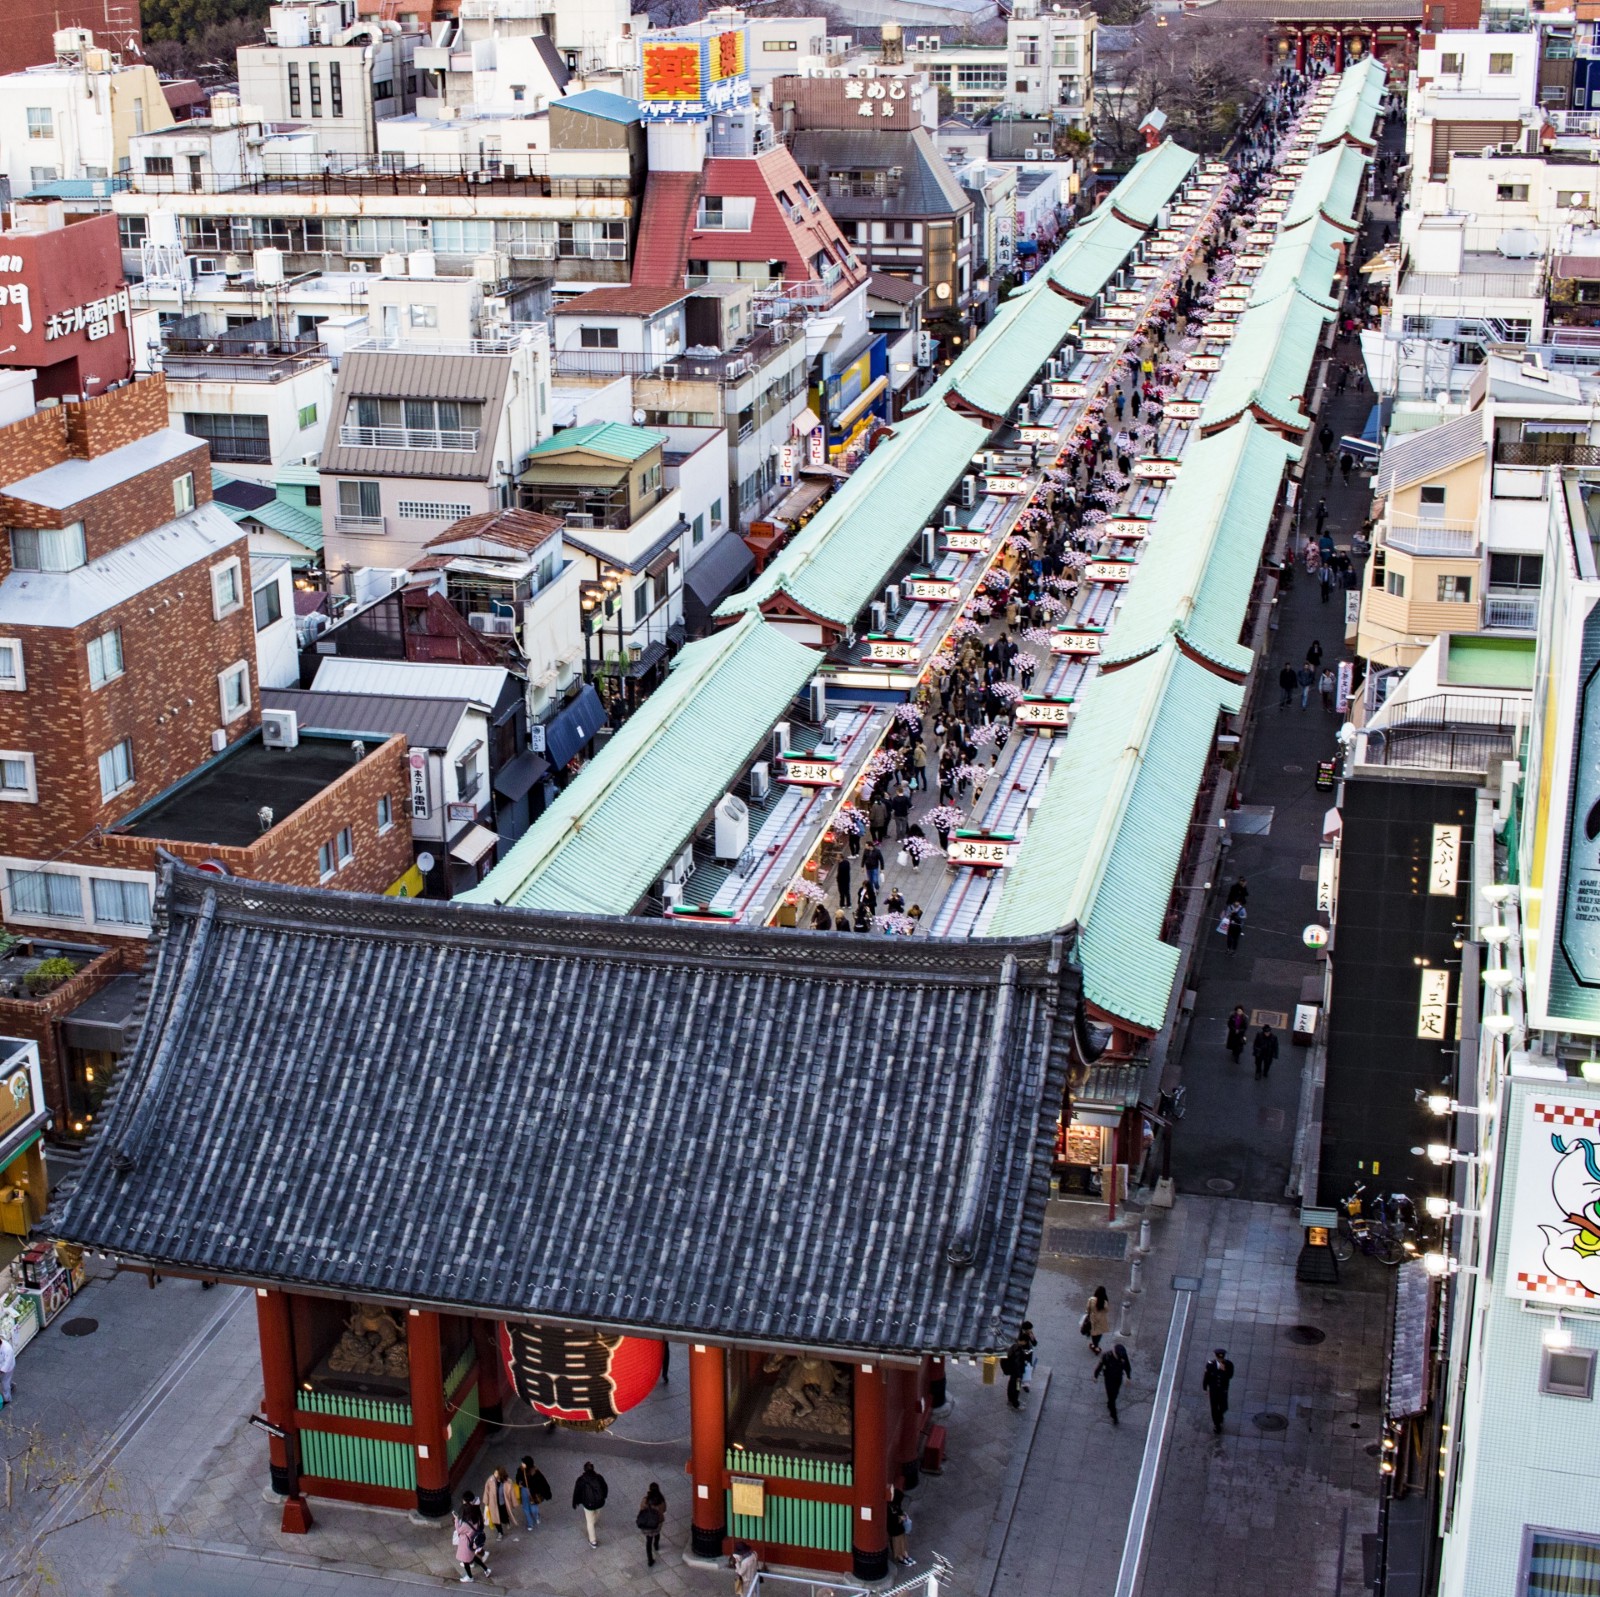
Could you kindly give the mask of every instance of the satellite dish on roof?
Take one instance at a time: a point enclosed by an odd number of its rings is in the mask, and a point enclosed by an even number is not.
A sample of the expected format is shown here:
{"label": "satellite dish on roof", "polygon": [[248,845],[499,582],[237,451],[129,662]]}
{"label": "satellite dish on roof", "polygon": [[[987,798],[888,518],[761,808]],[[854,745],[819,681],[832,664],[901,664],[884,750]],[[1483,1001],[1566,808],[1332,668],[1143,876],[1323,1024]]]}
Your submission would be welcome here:
{"label": "satellite dish on roof", "polygon": [[1496,249],[1499,254],[1510,259],[1525,259],[1539,257],[1543,252],[1542,242],[1537,234],[1525,229],[1513,229],[1501,235],[1497,240]]}
{"label": "satellite dish on roof", "polygon": [[435,862],[434,856],[427,851],[416,855],[415,866],[425,876],[434,869]]}
{"label": "satellite dish on roof", "polygon": [[646,421],[647,415],[646,411],[641,408],[635,408],[632,414],[632,420],[635,425],[642,425]]}

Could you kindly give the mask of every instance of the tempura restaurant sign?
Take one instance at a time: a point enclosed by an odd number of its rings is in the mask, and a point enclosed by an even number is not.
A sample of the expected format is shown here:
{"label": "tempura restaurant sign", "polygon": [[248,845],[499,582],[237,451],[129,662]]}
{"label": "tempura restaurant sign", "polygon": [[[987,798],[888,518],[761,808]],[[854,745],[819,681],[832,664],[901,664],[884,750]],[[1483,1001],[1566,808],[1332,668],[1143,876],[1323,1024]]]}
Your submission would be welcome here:
{"label": "tempura restaurant sign", "polygon": [[1431,895],[1455,896],[1459,875],[1462,827],[1449,825],[1435,825],[1432,830],[1432,845],[1430,854],[1429,891]]}

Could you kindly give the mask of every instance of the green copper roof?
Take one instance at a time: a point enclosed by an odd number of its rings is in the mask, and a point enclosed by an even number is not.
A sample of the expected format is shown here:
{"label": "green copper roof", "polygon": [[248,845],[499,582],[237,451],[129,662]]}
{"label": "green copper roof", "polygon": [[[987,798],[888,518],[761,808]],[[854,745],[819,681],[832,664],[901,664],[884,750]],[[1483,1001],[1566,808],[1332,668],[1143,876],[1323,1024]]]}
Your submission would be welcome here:
{"label": "green copper roof", "polygon": [[1303,296],[1284,294],[1266,304],[1252,307],[1241,316],[1223,364],[1207,394],[1199,420],[1200,428],[1207,431],[1251,413],[1252,407],[1289,428],[1303,431],[1310,423],[1301,405],[1319,341],[1330,313]]}
{"label": "green copper roof", "polygon": [[1081,709],[1011,870],[987,935],[1005,938],[1077,924],[1086,996],[1097,1008],[1151,1032],[1163,1026],[1181,954],[1161,937],[1167,906],[1221,711],[1237,712],[1241,692],[1168,645],[1123,670],[1098,674],[1081,700]]}
{"label": "green copper roof", "polygon": [[627,915],[650,889],[711,808],[732,785],[790,701],[817,669],[820,657],[752,614],[708,639],[684,647],[668,676],[477,888],[462,896],[474,902],[590,914]]}
{"label": "green copper roof", "polygon": [[1107,205],[1102,205],[1088,224],[1076,230],[1051,260],[1041,275],[1071,293],[1090,299],[1098,295],[1123,264],[1143,236],[1141,230],[1119,220]]}
{"label": "green copper roof", "polygon": [[[259,506],[247,509],[235,506],[221,499],[214,500],[216,507],[236,523],[252,520],[279,533],[304,547],[310,553],[320,553],[324,546],[324,532],[321,518],[318,513],[279,495]],[[223,486],[237,479],[219,469],[213,468],[213,486]],[[278,473],[280,483],[284,480],[286,468]],[[319,481],[313,470],[310,480]]]}
{"label": "green copper roof", "polygon": [[563,430],[554,434],[530,452],[533,457],[580,448],[620,460],[632,461],[640,458],[664,442],[660,434],[635,427],[609,422],[597,422]]}
{"label": "green copper roof", "polygon": [[1285,466],[1299,453],[1296,447],[1250,419],[1209,437],[1193,441],[1185,452],[1180,475],[1159,510],[1154,531],[1107,641],[1102,663],[1115,667],[1156,652],[1172,635],[1182,639],[1189,649],[1231,673],[1248,672],[1254,656],[1239,638]]}
{"label": "green copper roof", "polygon": [[1355,219],[1367,157],[1363,152],[1346,144],[1320,152],[1309,161],[1283,219],[1282,226],[1287,229],[1320,215],[1349,233],[1355,232]]}
{"label": "green copper roof", "polygon": [[944,500],[988,435],[986,426],[940,405],[898,423],[891,438],[884,441],[750,587],[722,602],[716,615],[739,614],[782,590],[804,611],[846,627],[878,595],[922,527],[936,522]]}
{"label": "green copper roof", "polygon": [[1128,174],[1108,196],[1106,204],[1122,217],[1147,228],[1154,226],[1158,215],[1198,162],[1198,155],[1168,140],[1139,156]]}
{"label": "green copper roof", "polygon": [[1023,398],[1039,376],[1041,368],[1080,319],[1084,310],[1042,284],[1033,292],[1022,298],[1006,322],[1004,335],[984,343],[953,385],[961,396],[986,414],[1009,418],[1011,407]]}
{"label": "green copper roof", "polygon": [[1341,268],[1337,247],[1346,237],[1327,222],[1318,217],[1280,235],[1268,253],[1267,261],[1255,278],[1249,305],[1266,304],[1284,293],[1296,292],[1330,312],[1337,308],[1338,298],[1332,291],[1333,283]]}

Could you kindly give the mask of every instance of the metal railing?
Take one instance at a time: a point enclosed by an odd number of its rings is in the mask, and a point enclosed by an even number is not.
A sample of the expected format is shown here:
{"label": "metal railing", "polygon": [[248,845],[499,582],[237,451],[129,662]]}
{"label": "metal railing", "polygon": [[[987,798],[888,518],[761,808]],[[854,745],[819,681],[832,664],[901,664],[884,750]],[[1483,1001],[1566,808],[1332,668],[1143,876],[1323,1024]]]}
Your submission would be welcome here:
{"label": "metal railing", "polygon": [[367,426],[345,423],[340,426],[340,444],[346,446],[403,450],[465,452],[474,452],[480,447],[481,429],[462,429],[414,428],[399,426]]}
{"label": "metal railing", "polygon": [[1400,551],[1418,555],[1453,556],[1471,556],[1477,554],[1479,538],[1474,522],[1421,518],[1394,518],[1384,530],[1382,540],[1384,544]]}
{"label": "metal railing", "polygon": [[1386,703],[1376,723],[1365,728],[1363,761],[1367,764],[1441,770],[1484,772],[1493,761],[1514,755],[1529,708],[1526,700],[1495,696],[1442,693],[1407,701]]}
{"label": "metal railing", "polygon": [[343,533],[355,536],[380,536],[386,533],[386,518],[382,516],[370,516],[334,514],[334,529],[336,533]]}
{"label": "metal railing", "polygon": [[1536,630],[1539,604],[1538,596],[1509,596],[1490,593],[1485,598],[1484,625],[1487,629],[1530,631]]}
{"label": "metal railing", "polygon": [[1600,446],[1557,438],[1537,441],[1525,440],[1497,440],[1494,447],[1494,460],[1496,465],[1544,467],[1573,465],[1587,467],[1600,466]]}
{"label": "metal railing", "polygon": [[1494,299],[1539,299],[1542,294],[1541,276],[1537,273],[1527,274],[1504,272],[1465,272],[1457,274],[1426,272],[1409,272],[1401,280],[1399,293],[1404,296],[1414,295],[1446,300],[1473,298]]}
{"label": "metal railing", "polygon": [[556,350],[551,358],[555,375],[599,376],[640,375],[652,372],[672,357],[666,354],[656,355],[616,350]]}
{"label": "metal railing", "polygon": [[272,156],[269,164],[250,172],[135,172],[128,174],[130,192],[150,194],[288,193],[303,191],[330,194],[411,194],[426,184],[428,194],[482,193],[580,198],[626,198],[635,191],[629,177],[550,177],[547,156],[506,155],[495,158],[404,155],[398,159],[391,153],[378,156]]}
{"label": "metal railing", "polygon": [[348,344],[346,352],[394,352],[407,354],[455,356],[466,355],[502,355],[533,341],[541,329],[531,325],[509,332],[459,340],[425,340],[396,336],[374,336]]}
{"label": "metal railing", "polygon": [[224,355],[211,356],[192,354],[166,353],[162,358],[162,369],[168,381],[279,382],[326,362],[330,359],[324,351],[311,355],[251,357]]}

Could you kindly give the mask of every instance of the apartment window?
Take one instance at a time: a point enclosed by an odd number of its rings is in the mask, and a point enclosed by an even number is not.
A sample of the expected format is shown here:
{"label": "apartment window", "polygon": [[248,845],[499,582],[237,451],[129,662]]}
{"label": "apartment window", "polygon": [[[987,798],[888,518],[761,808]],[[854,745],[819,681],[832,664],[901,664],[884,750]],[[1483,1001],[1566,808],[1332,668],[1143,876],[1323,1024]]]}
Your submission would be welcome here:
{"label": "apartment window", "polygon": [[1561,208],[1587,208],[1590,204],[1590,193],[1585,190],[1558,190],[1556,196],[1557,206]]}
{"label": "apartment window", "polygon": [[495,247],[504,250],[514,258],[531,259],[553,259],[556,247],[556,230],[553,221],[518,219],[496,221],[494,225]]}
{"label": "apartment window", "polygon": [[386,833],[393,825],[393,801],[391,795],[385,794],[378,798],[376,807],[377,817],[377,827],[379,835]]}
{"label": "apartment window", "polygon": [[420,218],[392,218],[369,217],[346,219],[344,253],[354,256],[377,256],[386,253],[403,253],[429,247],[429,234],[425,224]]}
{"label": "apartment window", "polygon": [[342,81],[341,64],[332,61],[329,65],[329,82],[331,113],[334,117],[343,117]]}
{"label": "apartment window", "polygon": [[320,508],[322,503],[321,488],[317,486],[306,486],[303,491],[305,505],[309,508]]}
{"label": "apartment window", "polygon": [[1525,1533],[1523,1583],[1519,1589],[1522,1597],[1573,1597],[1595,1590],[1600,1581],[1600,1538],[1591,1538],[1568,1532],[1530,1528]]}
{"label": "apartment window", "polygon": [[346,827],[339,830],[335,839],[335,846],[338,863],[341,868],[353,862],[355,856],[354,852],[353,833],[351,828]]}
{"label": "apartment window", "polygon": [[611,328],[582,326],[580,330],[580,344],[582,349],[617,349],[619,341],[619,329]]}
{"label": "apartment window", "polygon": [[476,752],[482,744],[473,744],[454,763],[457,791],[463,802],[473,797],[479,788],[481,777],[475,758]]}
{"label": "apartment window", "polygon": [[143,134],[145,130],[144,101],[142,97],[135,97],[133,103],[134,131],[136,135]]}
{"label": "apartment window", "polygon": [[[1561,1350],[1545,1347],[1542,1356],[1539,1390],[1546,1394],[1585,1399],[1592,1399],[1596,1355],[1593,1350],[1576,1348]],[[1600,1579],[1600,1559],[1590,1574]],[[1596,1589],[1592,1586],[1586,1588],[1562,1588],[1573,1590]]]}
{"label": "apartment window", "polygon": [[413,304],[407,308],[410,328],[423,330],[438,329],[438,307],[430,304]]}
{"label": "apartment window", "polygon": [[11,907],[13,915],[77,921],[83,920],[83,903],[80,876],[55,871],[11,869],[8,873]]}
{"label": "apartment window", "polygon": [[334,848],[332,842],[323,842],[318,849],[318,859],[319,881],[326,882],[335,874]]}
{"label": "apartment window", "polygon": [[323,114],[323,98],[319,63],[309,63],[307,69],[310,94],[311,114],[312,118],[320,118]]}
{"label": "apartment window", "polygon": [[627,222],[619,222],[578,220],[558,223],[557,250],[562,258],[625,259],[627,251]]}
{"label": "apartment window", "polygon": [[1446,502],[1446,486],[1441,484],[1426,484],[1419,489],[1419,516],[1426,518],[1437,518],[1443,515]]}
{"label": "apartment window", "polygon": [[91,688],[96,689],[124,674],[125,666],[122,640],[120,628],[113,628],[89,640],[86,648]]}
{"label": "apartment window", "polygon": [[118,220],[119,246],[125,250],[141,250],[147,236],[147,220],[141,216],[120,216]]}
{"label": "apartment window", "polygon": [[651,580],[646,578],[638,583],[633,592],[634,606],[633,623],[637,625],[645,621],[650,609],[651,591]]}
{"label": "apartment window", "polygon": [[692,524],[692,546],[697,547],[703,542],[705,531],[705,517],[703,513],[695,517]]}
{"label": "apartment window", "polygon": [[124,739],[102,754],[99,759],[99,772],[102,801],[106,801],[133,784],[134,777],[131,740]]}
{"label": "apartment window", "polygon": [[1388,569],[1385,573],[1384,583],[1385,591],[1392,596],[1403,599],[1405,595],[1405,575]]}
{"label": "apartment window", "polygon": [[265,464],[271,462],[271,449],[267,416],[263,414],[231,414],[185,413],[185,430],[208,443],[213,461]]}
{"label": "apartment window", "polygon": [[1497,76],[1510,75],[1514,69],[1514,55],[1509,52],[1491,52],[1488,58],[1488,74]]}
{"label": "apartment window", "polygon": [[157,156],[151,155],[145,157],[143,164],[145,174],[149,176],[172,176],[174,171],[174,162],[172,156]]}
{"label": "apartment window", "polygon": [[1437,580],[1437,602],[1442,603],[1469,603],[1472,597],[1472,577],[1463,575],[1440,575]]}
{"label": "apartment window", "polygon": [[236,720],[250,709],[249,673],[247,664],[240,660],[218,675],[219,693],[222,717],[225,723]]}
{"label": "apartment window", "polygon": [[298,425],[302,430],[316,425],[318,418],[318,408],[315,402],[298,408]]}
{"label": "apartment window", "polygon": [[526,86],[518,84],[511,87],[512,98],[514,102],[521,102],[526,100]]}
{"label": "apartment window", "polygon": [[181,474],[174,479],[172,485],[174,509],[174,514],[180,516],[193,510],[196,502],[193,472]]}
{"label": "apartment window", "polygon": [[55,165],[30,166],[30,182],[35,188],[58,181],[60,176],[59,170]]}
{"label": "apartment window", "polygon": [[291,62],[287,66],[288,99],[290,118],[299,119],[302,114],[300,71],[298,63]]}
{"label": "apartment window", "polygon": [[150,890],[144,882],[107,878],[91,877],[90,884],[94,921],[100,923],[146,927],[150,926]]}
{"label": "apartment window", "polygon": [[[701,229],[747,231],[752,228],[754,213],[754,199],[750,197],[707,196],[701,200],[697,224]],[[795,212],[795,206],[786,193],[780,191],[777,197],[786,215],[792,219]]]}
{"label": "apartment window", "polygon": [[646,497],[659,492],[661,477],[661,468],[658,463],[640,474],[638,481],[638,492],[641,497]]}
{"label": "apartment window", "polygon": [[274,580],[267,585],[255,591],[253,596],[255,629],[260,632],[280,620],[282,615],[281,598],[278,582]]}
{"label": "apartment window", "polygon": [[0,639],[0,691],[23,691],[26,686],[21,640],[11,639]]}
{"label": "apartment window", "polygon": [[239,560],[235,558],[211,568],[214,618],[220,619],[240,608],[242,604],[241,569]]}
{"label": "apartment window", "polygon": [[719,497],[713,501],[711,509],[711,523],[714,528],[723,524],[723,500]]}
{"label": "apartment window", "polygon": [[394,98],[394,91],[392,79],[375,82],[372,93],[374,100],[380,102]]}
{"label": "apartment window", "polygon": [[1463,70],[1463,56],[1459,53],[1445,53],[1441,54],[1440,70],[1442,75],[1449,75],[1460,76]]}
{"label": "apartment window", "polygon": [[438,255],[476,256],[494,249],[494,223],[487,221],[437,219],[431,223],[430,244]]}
{"label": "apartment window", "polygon": [[1505,203],[1526,203],[1529,196],[1529,185],[1522,183],[1503,183],[1497,185],[1496,195],[1497,201]]}
{"label": "apartment window", "polygon": [[48,572],[69,572],[86,564],[86,548],[83,524],[80,520],[60,529],[12,529],[11,534],[12,565],[17,570]]}
{"label": "apartment window", "polygon": [[382,513],[380,484],[376,481],[357,480],[339,482],[338,513],[340,517],[368,521],[381,521]]}
{"label": "apartment window", "polygon": [[37,797],[34,758],[31,753],[16,751],[2,751],[0,755],[0,801],[36,803]]}
{"label": "apartment window", "polygon": [[764,53],[789,53],[797,51],[798,45],[796,40],[765,40],[762,46]]}
{"label": "apartment window", "polygon": [[28,107],[26,111],[27,132],[30,139],[48,140],[54,138],[53,121],[53,114],[50,108]]}
{"label": "apartment window", "polygon": [[1489,582],[1492,589],[1522,592],[1538,592],[1542,584],[1542,556],[1535,554],[1513,554],[1491,553],[1489,560]]}

